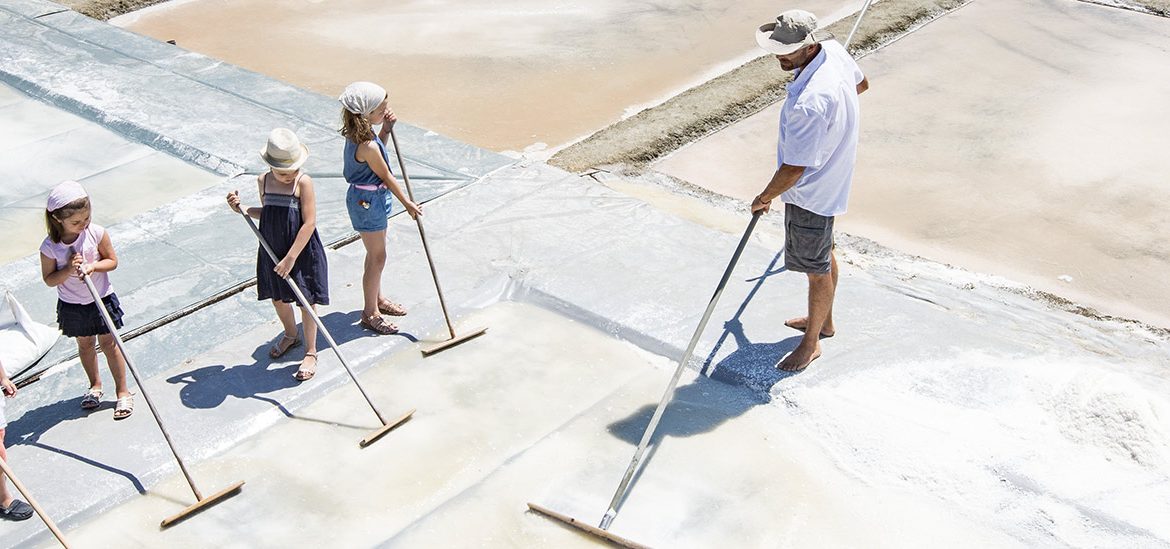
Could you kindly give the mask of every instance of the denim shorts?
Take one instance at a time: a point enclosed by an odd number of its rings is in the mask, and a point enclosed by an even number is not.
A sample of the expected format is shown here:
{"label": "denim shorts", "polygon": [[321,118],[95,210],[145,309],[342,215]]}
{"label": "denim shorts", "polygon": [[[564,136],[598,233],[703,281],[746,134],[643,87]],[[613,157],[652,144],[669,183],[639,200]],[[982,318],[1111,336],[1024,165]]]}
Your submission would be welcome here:
{"label": "denim shorts", "polygon": [[797,272],[819,274],[829,273],[831,269],[831,256],[833,244],[833,234],[834,218],[819,215],[792,204],[785,204],[785,266],[787,270]]}
{"label": "denim shorts", "polygon": [[379,186],[377,190],[370,191],[359,189],[350,184],[346,197],[346,205],[353,229],[359,232],[376,232],[386,230],[388,224],[387,220],[392,209],[393,197],[392,193],[383,186]]}

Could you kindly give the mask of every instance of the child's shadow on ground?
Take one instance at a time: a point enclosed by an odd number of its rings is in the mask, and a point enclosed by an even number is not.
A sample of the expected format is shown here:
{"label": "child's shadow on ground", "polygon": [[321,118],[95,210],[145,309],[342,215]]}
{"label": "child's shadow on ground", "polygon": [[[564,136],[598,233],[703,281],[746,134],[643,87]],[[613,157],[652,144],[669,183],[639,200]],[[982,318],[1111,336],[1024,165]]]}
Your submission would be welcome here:
{"label": "child's shadow on ground", "polygon": [[[377,337],[401,337],[413,343],[418,343],[418,338],[408,332],[400,331],[394,334],[382,335],[361,327],[359,323],[361,318],[362,311],[358,310],[347,313],[332,312],[320,317],[322,322],[339,345],[352,341],[364,338]],[[395,317],[387,317],[390,323],[398,324]],[[318,345],[324,351],[329,351],[328,344]],[[319,335],[320,339],[324,342],[324,335]]]}
{"label": "child's shadow on ground", "polygon": [[[270,358],[268,352],[282,334],[258,347],[251,354],[253,364],[241,364],[230,367],[222,365],[211,365],[170,377],[166,381],[173,384],[184,384],[180,391],[180,400],[186,407],[196,409],[210,409],[218,407],[230,396],[242,399],[254,399],[269,403],[281,410],[287,417],[292,415],[279,400],[260,395],[294,387],[300,383],[293,377],[299,368],[299,358],[304,351],[304,343],[289,349],[283,357],[276,359]],[[271,368],[275,361],[284,362],[290,360],[294,362],[279,368]],[[318,344],[318,354],[322,353]]]}
{"label": "child's shadow on ground", "polygon": [[97,409],[87,410],[80,407],[81,396],[56,402],[26,412],[19,418],[9,423],[5,431],[5,445],[11,447],[24,445],[37,448],[55,453],[94,467],[126,478],[141,495],[146,493],[145,488],[137,477],[130,473],[68,450],[40,442],[40,436],[60,423],[87,418],[91,414],[99,412],[107,412],[113,408],[115,403],[109,400],[103,401]]}

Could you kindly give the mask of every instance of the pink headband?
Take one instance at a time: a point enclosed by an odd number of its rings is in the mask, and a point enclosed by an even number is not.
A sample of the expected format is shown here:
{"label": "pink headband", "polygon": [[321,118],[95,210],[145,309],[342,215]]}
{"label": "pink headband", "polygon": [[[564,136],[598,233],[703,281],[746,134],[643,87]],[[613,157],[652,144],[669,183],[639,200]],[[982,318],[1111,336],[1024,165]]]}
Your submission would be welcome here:
{"label": "pink headband", "polygon": [[65,181],[53,188],[48,197],[46,209],[51,212],[59,209],[79,199],[88,197],[88,195],[83,187],[78,183],[74,181]]}

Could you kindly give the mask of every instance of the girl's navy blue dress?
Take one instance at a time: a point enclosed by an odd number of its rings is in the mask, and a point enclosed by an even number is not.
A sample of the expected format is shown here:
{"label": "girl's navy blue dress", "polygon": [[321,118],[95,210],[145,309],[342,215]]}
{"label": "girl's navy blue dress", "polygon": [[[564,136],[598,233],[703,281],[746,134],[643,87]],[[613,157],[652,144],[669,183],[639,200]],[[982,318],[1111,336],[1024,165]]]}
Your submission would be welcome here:
{"label": "girl's navy blue dress", "polygon": [[[297,175],[290,194],[275,192],[269,187],[270,172],[263,176],[261,198],[262,208],[259,230],[279,260],[283,258],[291,248],[303,224],[300,208],[300,199],[296,195],[303,172]],[[324,247],[316,230],[313,234],[294,264],[290,277],[299,287],[310,304],[329,305],[327,263]],[[258,300],[276,299],[288,303],[297,303],[295,295],[287,283],[274,272],[275,265],[261,245],[258,251],[257,266]]]}

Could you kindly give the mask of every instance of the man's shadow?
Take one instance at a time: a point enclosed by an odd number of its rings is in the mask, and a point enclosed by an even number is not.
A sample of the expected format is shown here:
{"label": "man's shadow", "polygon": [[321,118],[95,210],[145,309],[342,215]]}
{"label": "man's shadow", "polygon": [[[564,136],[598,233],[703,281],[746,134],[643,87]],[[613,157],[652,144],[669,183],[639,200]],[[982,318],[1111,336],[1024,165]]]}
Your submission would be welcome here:
{"label": "man's shadow", "polygon": [[[783,255],[782,251],[776,254],[762,275],[754,279],[755,285],[745,298],[731,319],[725,322],[723,332],[702,364],[701,372],[710,378],[730,385],[744,387],[753,392],[762,404],[771,401],[771,390],[779,381],[800,373],[779,370],[776,366],[779,361],[798,346],[802,338],[799,334],[774,342],[753,342],[745,335],[741,317],[769,277],[787,271],[782,265],[776,268]],[[715,360],[730,335],[734,341],[736,349],[715,364]]]}
{"label": "man's shadow", "polygon": [[78,461],[85,464],[126,478],[139,494],[145,494],[146,490],[140,480],[130,472],[102,463],[78,453],[51,445],[40,441],[41,436],[57,425],[69,421],[84,419],[93,413],[112,409],[115,403],[111,401],[103,401],[97,409],[87,410],[80,407],[81,396],[55,402],[26,412],[19,418],[8,423],[5,433],[4,442],[7,447],[22,446],[30,446],[58,454]]}
{"label": "man's shadow", "polygon": [[[676,388],[648,444],[648,448],[630,485],[636,484],[665,437],[687,437],[710,432],[724,423],[742,415],[753,407],[770,402],[772,387],[780,381],[799,373],[782,371],[775,367],[780,359],[798,346],[802,336],[796,335],[776,342],[754,343],[746,337],[740,318],[768,278],[786,271],[783,267],[775,268],[784,253],[779,251],[761,276],[747,280],[757,282],[731,319],[724,324],[724,331],[704,361],[700,370],[702,374],[721,383],[713,383],[701,376],[690,384]],[[612,435],[633,445],[639,444],[658,404],[647,404],[630,416],[609,425],[607,429]],[[730,335],[737,348],[713,366],[715,360]],[[619,504],[623,504],[632,490],[627,490]]]}

